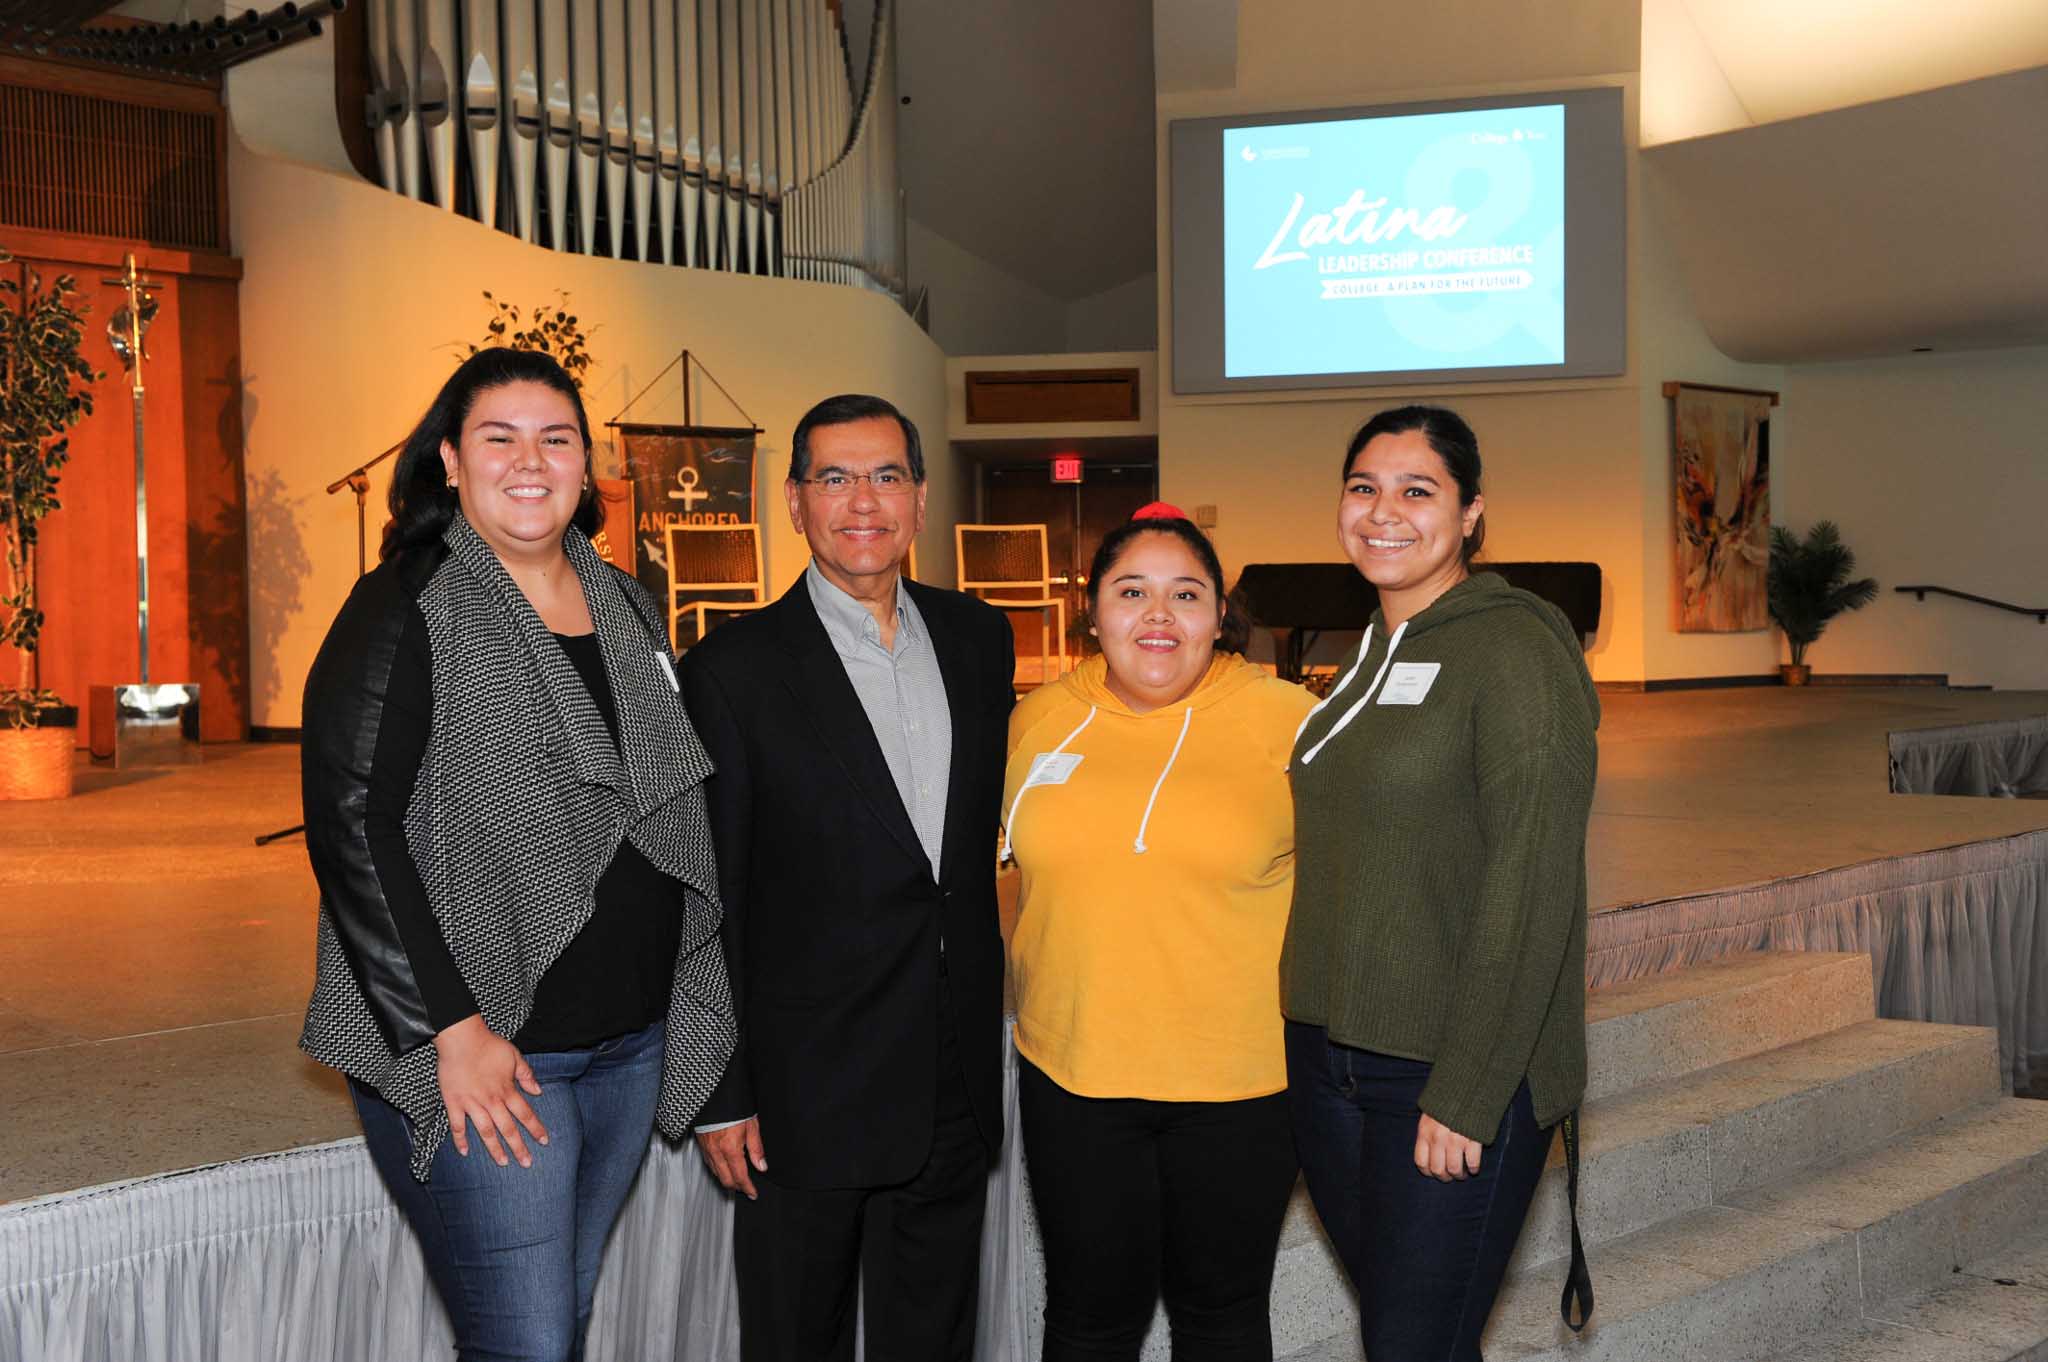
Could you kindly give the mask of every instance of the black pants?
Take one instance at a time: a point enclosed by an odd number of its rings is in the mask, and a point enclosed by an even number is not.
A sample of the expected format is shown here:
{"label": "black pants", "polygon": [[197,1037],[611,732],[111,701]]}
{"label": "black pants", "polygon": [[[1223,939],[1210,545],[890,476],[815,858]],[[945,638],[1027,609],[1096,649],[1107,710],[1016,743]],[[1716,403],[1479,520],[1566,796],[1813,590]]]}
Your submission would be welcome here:
{"label": "black pants", "polygon": [[941,1026],[934,1139],[926,1164],[911,1181],[891,1187],[813,1190],[779,1187],[770,1176],[754,1175],[759,1199],[736,1202],[734,1245],[743,1362],[852,1362],[857,1292],[863,1285],[865,1356],[872,1362],[969,1362],[973,1349],[990,1150],[974,1119],[951,1026]]}
{"label": "black pants", "polygon": [[1321,1027],[1287,1023],[1287,1053],[1294,1127],[1311,1198],[1360,1296],[1362,1340],[1369,1362],[1480,1362],[1479,1343],[1547,1157],[1553,1132],[1537,1127],[1526,1082],[1520,1087],[1482,1156],[1479,1172],[1464,1181],[1439,1182],[1414,1166],[1420,1095],[1432,1069],[1429,1064],[1334,1044]]}
{"label": "black pants", "polygon": [[1078,1097],[1020,1058],[1020,1122],[1048,1273],[1044,1362],[1078,1359],[1136,1359],[1163,1288],[1176,1362],[1266,1362],[1270,1359],[1269,1298],[1279,1231],[1298,1171],[1284,1093],[1244,1101],[1182,1102]]}

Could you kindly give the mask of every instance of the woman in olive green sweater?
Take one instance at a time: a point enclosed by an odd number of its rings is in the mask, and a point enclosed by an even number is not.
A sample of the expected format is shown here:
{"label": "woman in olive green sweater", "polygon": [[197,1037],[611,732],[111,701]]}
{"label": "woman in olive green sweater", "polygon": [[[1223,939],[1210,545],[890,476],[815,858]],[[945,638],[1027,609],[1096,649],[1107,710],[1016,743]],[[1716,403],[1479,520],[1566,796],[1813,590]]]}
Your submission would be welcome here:
{"label": "woman in olive green sweater", "polygon": [[1297,882],[1282,964],[1291,1110],[1310,1193],[1360,1295],[1364,1344],[1370,1360],[1473,1359],[1559,1120],[1576,1108],[1584,1086],[1585,833],[1594,779],[1597,701],[1572,627],[1553,606],[1469,565],[1484,533],[1478,449],[1469,426],[1446,409],[1408,406],[1375,416],[1346,451],[1338,531],[1345,552],[1381,599],[1356,661],[1299,731],[1290,770],[1296,807]]}

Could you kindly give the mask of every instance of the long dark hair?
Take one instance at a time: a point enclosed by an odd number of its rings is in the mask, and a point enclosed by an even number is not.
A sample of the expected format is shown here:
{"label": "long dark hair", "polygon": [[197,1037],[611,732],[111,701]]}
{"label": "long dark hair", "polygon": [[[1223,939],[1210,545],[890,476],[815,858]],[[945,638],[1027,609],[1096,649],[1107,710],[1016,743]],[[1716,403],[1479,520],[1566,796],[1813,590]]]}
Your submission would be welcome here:
{"label": "long dark hair", "polygon": [[[1475,433],[1461,417],[1447,408],[1423,405],[1411,405],[1381,411],[1364,424],[1351,440],[1344,456],[1342,476],[1348,478],[1356,456],[1370,441],[1380,435],[1420,432],[1443,462],[1457,486],[1461,506],[1469,506],[1481,492],[1482,465]],[[1483,512],[1461,544],[1461,561],[1468,566],[1484,546],[1485,524]]]}
{"label": "long dark hair", "polygon": [[1164,533],[1179,539],[1191,550],[1214,586],[1219,609],[1220,636],[1214,646],[1221,651],[1243,654],[1248,644],[1251,630],[1250,619],[1240,600],[1225,592],[1223,568],[1212,544],[1199,527],[1185,518],[1166,516],[1131,520],[1109,532],[1100,543],[1091,562],[1088,580],[1090,620],[1096,615],[1096,600],[1105,578],[1126,549],[1138,537],[1147,533]]}
{"label": "long dark hair", "polygon": [[[528,381],[542,384],[566,397],[574,410],[588,466],[592,441],[587,415],[578,387],[559,363],[545,353],[489,347],[471,356],[449,377],[414,430],[407,436],[395,468],[389,494],[391,524],[385,534],[379,557],[387,559],[407,550],[438,541],[459,509],[458,492],[448,484],[440,447],[444,441],[459,448],[463,424],[481,393],[515,382]],[[603,518],[594,479],[587,481],[571,523],[587,535],[595,534]]]}

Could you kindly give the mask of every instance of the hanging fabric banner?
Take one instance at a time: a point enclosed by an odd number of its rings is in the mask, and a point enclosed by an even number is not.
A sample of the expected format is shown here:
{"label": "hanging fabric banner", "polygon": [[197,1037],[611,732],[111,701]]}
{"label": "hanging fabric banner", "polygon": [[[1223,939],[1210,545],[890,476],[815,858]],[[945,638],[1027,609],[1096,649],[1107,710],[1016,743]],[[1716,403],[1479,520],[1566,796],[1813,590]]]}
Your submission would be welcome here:
{"label": "hanging fabric banner", "polygon": [[[749,428],[723,428],[618,423],[616,427],[625,476],[631,487],[633,541],[629,555],[610,558],[631,572],[666,611],[670,604],[669,526],[687,525],[754,525],[754,457],[756,432]],[[722,594],[745,595],[700,590],[693,595],[714,598]]]}
{"label": "hanging fabric banner", "polygon": [[1676,628],[1680,632],[1741,632],[1768,628],[1767,587],[1769,552],[1769,394],[1740,393],[1678,385],[1673,400]]}
{"label": "hanging fabric banner", "polygon": [[603,520],[591,541],[599,556],[631,575],[637,576],[635,520],[636,499],[634,484],[630,479],[599,477],[597,481]]}

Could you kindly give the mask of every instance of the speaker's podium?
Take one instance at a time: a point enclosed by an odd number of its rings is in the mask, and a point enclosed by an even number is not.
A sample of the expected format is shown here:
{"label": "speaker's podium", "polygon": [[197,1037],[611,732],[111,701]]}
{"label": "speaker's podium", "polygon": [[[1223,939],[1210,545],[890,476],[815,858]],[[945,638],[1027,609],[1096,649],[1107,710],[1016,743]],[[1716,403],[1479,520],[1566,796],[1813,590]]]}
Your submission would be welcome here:
{"label": "speaker's podium", "polygon": [[[1244,566],[1236,587],[1252,622],[1272,634],[1278,675],[1287,680],[1301,681],[1305,655],[1316,634],[1326,631],[1363,631],[1378,604],[1377,591],[1348,563],[1269,563]],[[1585,643],[1598,632],[1602,587],[1599,565],[1582,562],[1532,563],[1479,563],[1471,570],[1494,573],[1560,607]]]}

